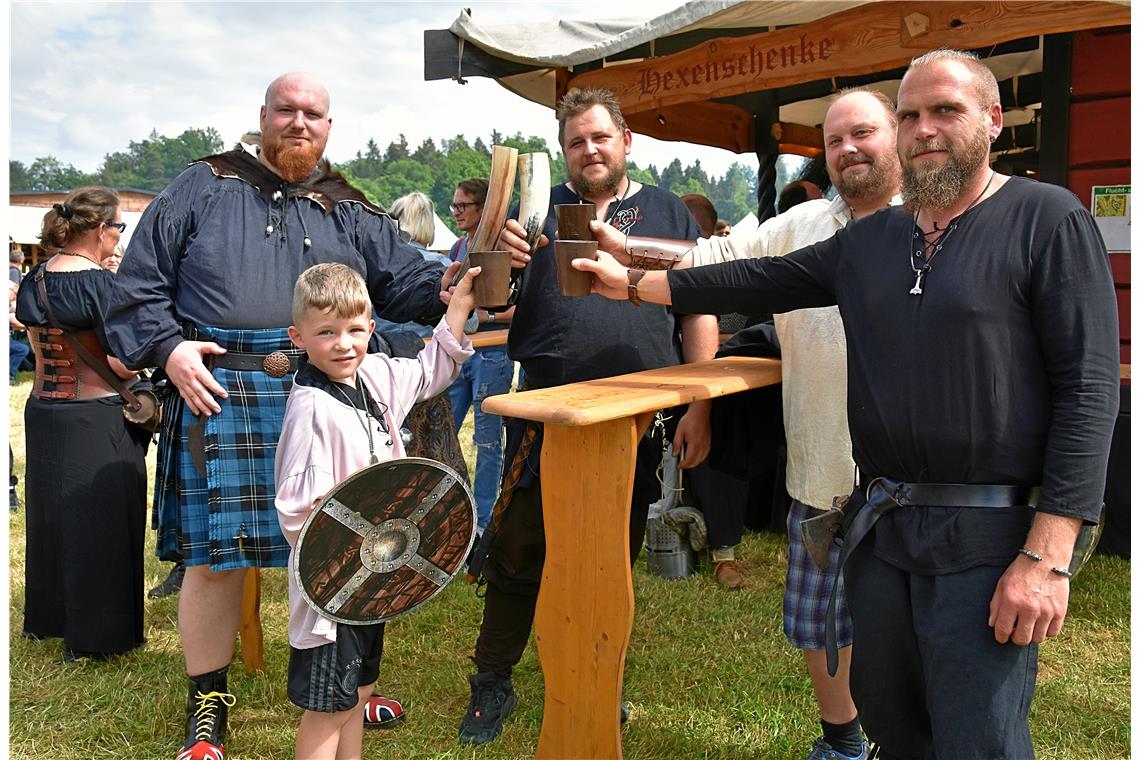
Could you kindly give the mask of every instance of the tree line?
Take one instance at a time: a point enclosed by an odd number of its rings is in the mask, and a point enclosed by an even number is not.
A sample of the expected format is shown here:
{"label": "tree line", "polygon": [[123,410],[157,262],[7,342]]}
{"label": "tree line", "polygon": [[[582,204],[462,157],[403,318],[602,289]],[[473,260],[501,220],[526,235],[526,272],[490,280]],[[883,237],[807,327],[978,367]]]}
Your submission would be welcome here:
{"label": "tree line", "polygon": [[[411,191],[425,192],[434,202],[440,217],[455,231],[448,209],[455,186],[464,179],[490,175],[490,145],[506,145],[524,152],[547,152],[551,157],[551,179],[556,183],[567,181],[566,162],[560,151],[551,149],[541,137],[506,136],[492,131],[489,144],[478,137],[471,143],[461,134],[437,143],[429,137],[413,150],[403,135],[383,149],[372,139],[350,159],[335,166],[372,201],[386,208],[397,198]],[[126,150],[106,154],[100,167],[93,173],[84,172],[51,156],[36,158],[28,165],[10,159],[10,192],[63,191],[90,184],[159,192],[193,160],[225,150],[225,144],[216,128],[188,129],[174,138],[152,133],[147,139],[130,142]],[[660,172],[652,163],[644,169],[629,161],[628,173],[633,180],[658,186],[677,195],[697,193],[707,196],[717,208],[720,217],[734,222],[755,209],[757,176],[752,168],[738,162],[731,165],[722,177],[709,177],[697,160],[685,167],[676,158]]]}

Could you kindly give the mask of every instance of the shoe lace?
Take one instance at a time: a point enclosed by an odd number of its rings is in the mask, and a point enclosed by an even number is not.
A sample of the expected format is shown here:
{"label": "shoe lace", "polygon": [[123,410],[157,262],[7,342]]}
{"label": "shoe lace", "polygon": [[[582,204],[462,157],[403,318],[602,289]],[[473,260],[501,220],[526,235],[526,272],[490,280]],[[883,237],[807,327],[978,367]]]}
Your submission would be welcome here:
{"label": "shoe lace", "polygon": [[199,691],[195,696],[197,703],[195,714],[195,741],[208,741],[212,738],[214,726],[217,716],[219,702],[229,707],[235,706],[236,698],[233,694],[218,692],[203,693]]}

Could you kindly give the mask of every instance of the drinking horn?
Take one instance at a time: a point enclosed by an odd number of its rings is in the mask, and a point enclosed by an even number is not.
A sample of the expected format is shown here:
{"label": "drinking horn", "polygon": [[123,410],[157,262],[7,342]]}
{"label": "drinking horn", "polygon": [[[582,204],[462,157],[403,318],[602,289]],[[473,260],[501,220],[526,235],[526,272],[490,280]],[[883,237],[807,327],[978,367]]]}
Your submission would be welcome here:
{"label": "drinking horn", "polygon": [[522,154],[518,156],[518,169],[520,202],[518,220],[525,232],[528,248],[533,250],[541,234],[549,211],[550,185],[549,157],[546,152]]}

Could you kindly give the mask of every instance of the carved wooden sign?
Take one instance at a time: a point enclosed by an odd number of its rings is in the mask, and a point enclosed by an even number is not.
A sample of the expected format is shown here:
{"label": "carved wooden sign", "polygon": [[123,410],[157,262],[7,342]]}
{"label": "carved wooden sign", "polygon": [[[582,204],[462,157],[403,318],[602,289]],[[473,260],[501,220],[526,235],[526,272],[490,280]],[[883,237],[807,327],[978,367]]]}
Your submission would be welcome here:
{"label": "carved wooden sign", "polygon": [[904,66],[921,53],[940,47],[972,49],[1029,36],[1130,24],[1130,7],[1113,2],[887,2],[864,5],[805,24],[772,32],[711,40],[675,54],[596,69],[570,78],[569,87],[604,87],[614,92],[627,115],[670,105],[758,91],[839,76],[855,76]]}

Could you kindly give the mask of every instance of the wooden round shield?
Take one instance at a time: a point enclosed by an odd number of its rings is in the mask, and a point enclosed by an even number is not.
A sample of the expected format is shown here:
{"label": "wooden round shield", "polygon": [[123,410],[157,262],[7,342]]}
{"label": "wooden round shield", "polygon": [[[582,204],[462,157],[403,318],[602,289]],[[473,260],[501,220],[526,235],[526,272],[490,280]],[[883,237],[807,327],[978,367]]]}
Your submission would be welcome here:
{"label": "wooden round shield", "polygon": [[296,548],[295,575],[305,600],[325,616],[340,623],[365,624],[384,622],[413,610],[441,591],[463,568],[474,541],[476,521],[475,502],[465,482],[452,468],[429,459],[409,458],[384,462],[364,468],[338,484],[312,513],[301,531]]}

